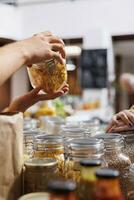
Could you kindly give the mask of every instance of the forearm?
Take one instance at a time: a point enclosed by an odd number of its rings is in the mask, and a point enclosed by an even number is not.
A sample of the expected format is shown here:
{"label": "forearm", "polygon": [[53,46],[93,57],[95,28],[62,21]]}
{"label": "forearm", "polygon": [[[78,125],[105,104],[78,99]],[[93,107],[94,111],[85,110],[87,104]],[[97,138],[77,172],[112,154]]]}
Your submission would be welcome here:
{"label": "forearm", "polygon": [[26,57],[23,49],[23,45],[21,45],[21,42],[17,42],[10,44],[0,48],[0,85],[1,85],[16,71],[23,65],[24,65],[26,61]]}

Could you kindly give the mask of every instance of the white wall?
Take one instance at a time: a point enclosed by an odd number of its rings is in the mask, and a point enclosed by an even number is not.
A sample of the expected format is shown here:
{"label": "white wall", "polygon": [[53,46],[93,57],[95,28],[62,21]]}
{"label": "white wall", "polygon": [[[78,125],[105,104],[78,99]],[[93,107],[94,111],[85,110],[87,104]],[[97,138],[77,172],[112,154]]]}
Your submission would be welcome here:
{"label": "white wall", "polygon": [[[50,30],[55,33],[63,37],[67,37],[86,36],[86,40],[88,37],[89,43],[89,47],[94,41],[99,40],[98,43],[100,43],[100,39],[105,40],[105,33],[109,33],[111,35],[115,34],[134,33],[134,14],[133,10],[134,6],[134,0],[85,0],[81,1],[67,2],[58,3],[44,4],[29,6],[25,6],[20,8],[21,13],[23,17],[23,21],[24,37],[30,36],[30,35],[39,31]],[[95,37],[93,36],[96,31]],[[103,42],[102,41],[101,46]]]}
{"label": "white wall", "polygon": [[[126,34],[134,33],[134,0],[80,0],[82,1],[67,2],[46,4],[23,6],[17,7],[19,8],[4,5],[0,5],[0,25],[1,23],[0,31],[0,35],[7,37],[14,38],[25,38],[35,33],[46,30],[50,30],[56,34],[64,38],[73,37],[84,37],[84,48],[108,48],[109,50],[108,58],[109,66],[109,74],[111,74],[111,80],[113,73],[113,61],[112,56],[111,35]],[[25,77],[23,73],[23,79],[25,82]],[[19,73],[18,77],[22,78]],[[20,80],[19,78],[14,80]]]}
{"label": "white wall", "polygon": [[0,5],[0,37],[3,37],[13,39],[17,39],[22,38],[22,23],[21,19],[22,20],[19,9],[18,9],[15,7],[7,5],[1,4]]}
{"label": "white wall", "polygon": [[134,0],[80,0],[82,1],[67,2],[44,4],[20,7],[20,12],[23,17],[23,21],[24,37],[30,36],[35,33],[46,30],[50,30],[56,34],[64,38],[80,37],[84,37],[84,48],[109,48],[108,55],[108,61],[110,78],[112,81],[114,72],[113,63],[112,49],[111,40],[111,35],[126,34],[134,33],[134,11],[133,13],[134,5]]}

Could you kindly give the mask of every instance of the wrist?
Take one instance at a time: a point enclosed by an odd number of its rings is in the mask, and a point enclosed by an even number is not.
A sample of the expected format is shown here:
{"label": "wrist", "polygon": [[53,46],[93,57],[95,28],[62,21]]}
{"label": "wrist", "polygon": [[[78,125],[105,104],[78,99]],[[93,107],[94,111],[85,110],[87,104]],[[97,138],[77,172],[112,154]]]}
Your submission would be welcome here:
{"label": "wrist", "polygon": [[23,63],[24,65],[28,63],[30,59],[29,52],[28,54],[27,42],[26,44],[25,40],[18,42],[19,44],[21,57],[23,61]]}

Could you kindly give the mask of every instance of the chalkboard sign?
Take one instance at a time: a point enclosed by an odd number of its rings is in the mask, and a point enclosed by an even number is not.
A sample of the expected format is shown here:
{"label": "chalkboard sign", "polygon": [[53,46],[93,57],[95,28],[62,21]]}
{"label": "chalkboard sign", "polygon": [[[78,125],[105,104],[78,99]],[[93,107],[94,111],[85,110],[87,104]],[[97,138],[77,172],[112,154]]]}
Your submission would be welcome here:
{"label": "chalkboard sign", "polygon": [[107,86],[107,50],[105,49],[97,49],[95,50],[82,50],[81,61],[81,83],[83,88],[106,88]]}

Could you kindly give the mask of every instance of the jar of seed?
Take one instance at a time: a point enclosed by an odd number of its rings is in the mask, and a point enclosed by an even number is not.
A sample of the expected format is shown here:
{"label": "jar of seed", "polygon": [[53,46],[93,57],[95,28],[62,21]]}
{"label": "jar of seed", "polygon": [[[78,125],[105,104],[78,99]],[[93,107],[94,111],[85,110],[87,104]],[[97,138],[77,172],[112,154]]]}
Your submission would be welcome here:
{"label": "jar of seed", "polygon": [[130,200],[134,199],[134,165],[133,163],[130,167],[128,177],[128,181],[127,185],[128,191],[127,196],[128,194],[128,199],[132,199]]}
{"label": "jar of seed", "polygon": [[117,134],[105,134],[97,137],[97,138],[102,139],[103,139],[105,146],[106,150],[105,153],[105,157],[107,164],[108,162],[108,167],[114,169],[118,170],[120,173],[120,178],[121,186],[123,193],[124,197],[126,197],[127,191],[127,184],[126,182],[129,170],[131,163],[129,156],[124,153],[125,144],[123,135]]}
{"label": "jar of seed", "polygon": [[64,160],[65,162],[64,155],[64,146],[63,137],[58,135],[39,135],[41,136],[36,136],[34,139],[34,144],[33,157],[36,158],[55,158],[58,162],[58,167],[60,175],[63,176],[64,174]]}
{"label": "jar of seed", "polygon": [[57,177],[58,175],[58,170],[57,163],[56,159],[47,158],[45,159],[39,159],[34,158],[25,162],[24,179],[24,192],[25,194],[35,192],[43,192],[47,190],[47,186],[49,181],[52,179]]}
{"label": "jar of seed", "polygon": [[129,156],[132,163],[134,163],[134,134],[130,133],[132,134],[123,134],[123,135],[125,139],[125,153]]}
{"label": "jar of seed", "polygon": [[99,159],[103,162],[102,163],[103,166],[107,166],[107,165],[104,158],[104,154],[105,150],[103,141],[99,139],[88,139],[82,138],[84,139],[73,139],[68,141],[67,146],[68,151],[67,149],[68,156],[65,162],[65,174],[66,178],[76,181],[78,183],[79,183],[81,175],[80,174],[80,161],[86,159],[84,160],[91,159]]}

